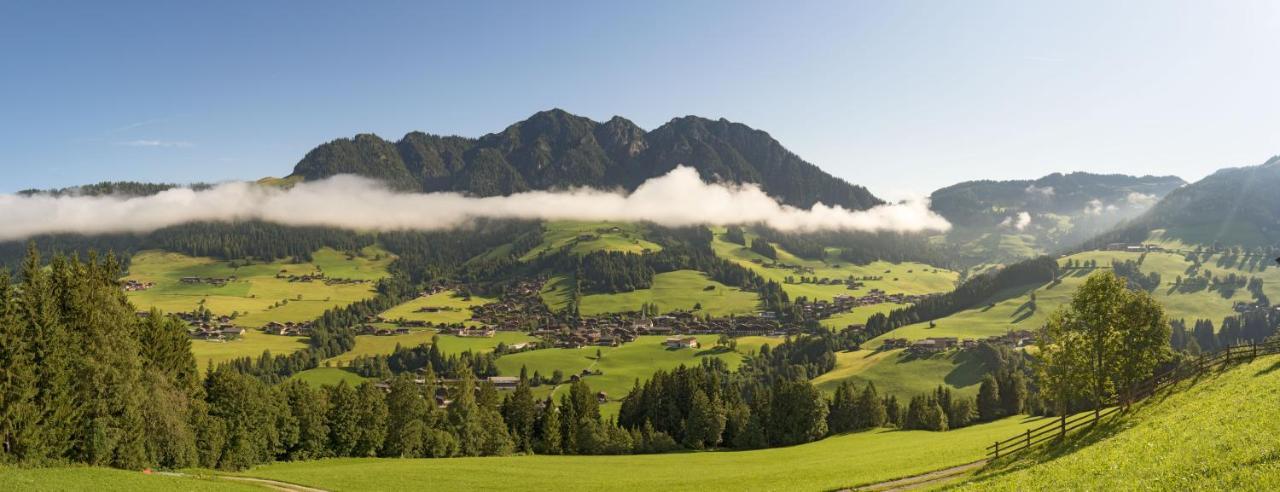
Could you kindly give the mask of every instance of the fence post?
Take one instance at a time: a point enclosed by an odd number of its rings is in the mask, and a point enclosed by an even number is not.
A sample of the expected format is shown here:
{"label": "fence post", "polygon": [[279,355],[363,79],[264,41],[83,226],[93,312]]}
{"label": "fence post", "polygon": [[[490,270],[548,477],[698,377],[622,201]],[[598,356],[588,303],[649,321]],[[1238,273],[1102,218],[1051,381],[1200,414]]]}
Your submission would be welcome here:
{"label": "fence post", "polygon": [[996,441],[994,445],[994,454],[995,458],[999,458],[1000,456],[1000,442]]}
{"label": "fence post", "polygon": [[1031,435],[1032,433],[1030,429],[1026,429],[1026,449],[1028,449],[1032,446],[1031,439]]}
{"label": "fence post", "polygon": [[1060,418],[1060,434],[1063,440],[1065,439],[1066,427],[1066,422],[1067,418],[1065,412]]}

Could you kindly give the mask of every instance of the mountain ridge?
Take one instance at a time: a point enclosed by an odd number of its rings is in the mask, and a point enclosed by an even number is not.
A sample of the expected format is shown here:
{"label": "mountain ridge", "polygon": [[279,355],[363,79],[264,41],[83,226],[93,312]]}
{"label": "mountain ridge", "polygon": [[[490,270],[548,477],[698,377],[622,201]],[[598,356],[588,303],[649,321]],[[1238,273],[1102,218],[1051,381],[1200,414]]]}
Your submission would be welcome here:
{"label": "mountain ridge", "polygon": [[832,175],[792,153],[766,132],[724,119],[713,120],[696,116],[677,117],[648,132],[620,115],[601,123],[557,108],[539,112],[500,131],[473,138],[410,132],[395,143],[367,133],[333,140],[310,150],[295,166],[293,175],[312,181],[338,174],[356,174],[384,181],[394,189],[405,191],[456,191],[483,196],[504,195],[523,191],[585,186],[633,190],[647,179],[663,175],[681,164],[695,168],[705,181],[760,184],[764,191],[788,204],[808,209],[817,202],[860,210],[886,203],[865,188]]}

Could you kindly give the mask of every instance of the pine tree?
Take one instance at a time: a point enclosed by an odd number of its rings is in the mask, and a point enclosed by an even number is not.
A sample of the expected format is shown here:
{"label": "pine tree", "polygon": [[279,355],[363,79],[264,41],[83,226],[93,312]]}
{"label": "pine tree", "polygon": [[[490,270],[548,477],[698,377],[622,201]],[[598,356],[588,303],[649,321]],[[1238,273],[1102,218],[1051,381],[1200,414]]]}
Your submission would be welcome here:
{"label": "pine tree", "polygon": [[561,442],[563,434],[561,430],[561,425],[559,412],[549,396],[544,402],[543,408],[538,426],[538,452],[551,455],[562,454]]}
{"label": "pine tree", "polygon": [[1001,400],[999,392],[999,385],[995,377],[988,373],[983,379],[980,385],[977,400],[978,419],[985,422],[990,421],[1000,418],[1002,413]]}
{"label": "pine tree", "polygon": [[517,450],[528,453],[532,452],[534,448],[534,428],[536,409],[532,393],[527,381],[522,378],[517,387],[504,401],[502,408],[503,418],[507,425]]}
{"label": "pine tree", "polygon": [[884,426],[887,420],[887,414],[884,402],[878,395],[872,382],[868,382],[866,386],[855,402],[857,409],[855,413],[858,417],[857,425],[857,429],[875,428]]}
{"label": "pine tree", "polygon": [[388,411],[383,392],[371,382],[366,381],[356,389],[358,405],[357,422],[360,432],[353,451],[353,455],[359,457],[374,457],[382,448],[387,432]]}
{"label": "pine tree", "polygon": [[38,424],[40,412],[36,399],[38,392],[35,369],[19,316],[17,294],[12,287],[7,272],[0,270],[0,368],[3,368],[4,377],[0,379],[0,454],[0,461],[25,461],[37,458],[42,448],[36,440],[40,439]]}
{"label": "pine tree", "polygon": [[298,380],[293,380],[281,386],[286,408],[296,423],[297,435],[291,446],[285,447],[286,458],[290,460],[303,460],[320,458],[326,455],[329,432],[326,422],[327,405],[320,392],[313,389],[305,382]]}
{"label": "pine tree", "polygon": [[353,456],[361,434],[360,423],[360,403],[355,390],[343,380],[336,385],[325,387],[326,397],[328,408],[324,425],[328,428],[328,450],[334,456],[342,457]]}

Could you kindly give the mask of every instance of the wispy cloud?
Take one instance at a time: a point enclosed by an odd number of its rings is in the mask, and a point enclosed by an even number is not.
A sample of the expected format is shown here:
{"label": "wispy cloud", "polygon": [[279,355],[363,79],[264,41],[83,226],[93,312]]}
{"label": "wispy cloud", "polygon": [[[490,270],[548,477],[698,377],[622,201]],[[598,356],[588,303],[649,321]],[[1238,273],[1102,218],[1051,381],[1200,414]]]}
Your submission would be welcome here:
{"label": "wispy cloud", "polygon": [[[478,198],[455,193],[404,194],[391,192],[379,183],[346,174],[284,190],[245,183],[227,183],[205,190],[173,189],[145,197],[94,196],[0,195],[0,241],[53,233],[97,234],[115,232],[142,232],[189,222],[260,220],[288,225],[337,227],[359,230],[434,230],[463,227],[480,218],[512,219],[649,221],[671,226],[747,224],[762,223],[777,229],[791,231],[845,230],[912,232],[949,229],[950,224],[921,201],[882,205],[863,211],[819,204],[807,209],[780,204],[756,185],[704,183],[695,169],[681,166],[664,176],[650,179],[628,194],[584,188],[558,192],[534,191],[504,196]],[[1024,228],[1031,218],[1024,211],[1015,227]]]}
{"label": "wispy cloud", "polygon": [[149,139],[140,139],[134,140],[117,142],[116,145],[132,147],[152,147],[175,148],[184,148],[193,147],[192,143],[185,141],[173,141]]}

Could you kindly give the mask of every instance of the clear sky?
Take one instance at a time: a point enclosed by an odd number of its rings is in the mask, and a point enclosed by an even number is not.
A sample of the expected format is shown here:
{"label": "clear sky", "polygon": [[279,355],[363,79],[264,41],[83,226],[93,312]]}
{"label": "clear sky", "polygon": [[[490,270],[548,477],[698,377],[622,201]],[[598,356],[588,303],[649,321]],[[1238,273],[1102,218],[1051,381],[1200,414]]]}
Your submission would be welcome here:
{"label": "clear sky", "polygon": [[599,120],[622,114],[648,129],[685,114],[729,118],[767,131],[806,160],[888,198],[900,197],[971,179],[1031,178],[1059,170],[1176,175],[1193,181],[1220,167],[1257,164],[1280,151],[1280,3],[1244,1],[1059,2],[891,1],[722,2],[681,0],[670,2],[342,2],[0,2],[0,191],[72,185],[104,180],[211,181],[285,175],[308,149],[333,138],[369,131],[393,140],[412,130],[479,137],[552,106]]}

